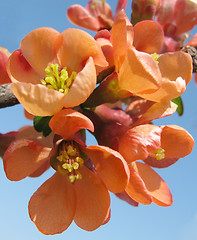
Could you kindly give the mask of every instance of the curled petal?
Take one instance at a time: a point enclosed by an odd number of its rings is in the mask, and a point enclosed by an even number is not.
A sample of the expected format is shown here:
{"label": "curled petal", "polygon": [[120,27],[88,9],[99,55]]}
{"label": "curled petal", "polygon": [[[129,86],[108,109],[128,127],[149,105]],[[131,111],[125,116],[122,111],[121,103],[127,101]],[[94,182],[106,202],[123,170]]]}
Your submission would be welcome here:
{"label": "curled petal", "polygon": [[59,112],[50,119],[49,125],[53,132],[58,135],[62,136],[63,138],[67,140],[72,139],[75,133],[82,129],[87,129],[93,132],[94,130],[94,126],[90,119],[88,118],[84,115],[72,109],[63,109],[63,110]]}
{"label": "curled petal", "polygon": [[172,81],[176,81],[177,78],[180,77],[184,80],[185,80],[186,84],[187,85],[190,81],[192,77],[192,60],[190,55],[186,53],[179,51],[171,53],[166,53],[162,55],[158,58],[158,64],[163,78],[164,78],[168,79]]}
{"label": "curled petal", "polygon": [[152,196],[153,200],[154,203],[160,206],[168,206],[172,205],[173,201],[172,199],[172,195],[168,186],[164,180],[150,167],[146,164],[144,164],[140,162],[136,162],[135,169],[144,182],[147,189],[150,195]]}
{"label": "curled petal", "polygon": [[119,151],[123,157],[124,157],[127,162],[131,162],[137,160],[142,160],[147,158],[150,150],[154,150],[160,147],[161,142],[160,144],[161,129],[157,126],[156,126],[148,124],[144,125],[141,125],[130,129],[120,138],[119,145]]}
{"label": "curled petal", "polygon": [[7,178],[13,181],[18,181],[28,176],[34,172],[41,167],[41,166],[49,157],[51,149],[37,144],[35,141],[31,140],[20,139],[12,142],[5,153],[3,158],[4,168]]}
{"label": "curled petal", "polygon": [[156,119],[157,119],[171,115],[176,111],[177,107],[178,106],[174,103],[170,101],[166,101],[168,102],[159,102],[152,105],[135,123],[134,126],[137,125],[144,124]]}
{"label": "curled petal", "polygon": [[144,160],[145,163],[153,167],[160,168],[165,168],[170,166],[178,161],[178,158],[164,158],[158,161],[157,159],[152,157],[148,157],[148,158]]}
{"label": "curled petal", "polygon": [[153,21],[147,20],[143,21],[142,21],[136,24],[133,29],[134,31],[134,40],[133,44],[137,50],[144,52],[146,52],[150,54],[154,53],[158,53],[163,45],[164,35],[162,28],[159,24]]}
{"label": "curled petal", "polygon": [[61,233],[67,229],[71,223],[74,217],[76,206],[76,201],[74,189],[73,185],[68,181],[67,177],[63,176],[56,172],[52,177],[45,182],[33,195],[30,200],[29,205],[29,214],[31,219],[36,225],[39,231],[45,234],[54,234]]}
{"label": "curled petal", "polygon": [[161,146],[164,150],[165,148],[165,157],[168,158],[180,158],[184,157],[189,154],[190,154],[193,148],[194,144],[194,140],[190,134],[183,128],[178,126],[173,125],[170,125],[162,127],[161,142]]}
{"label": "curled petal", "polygon": [[98,31],[100,27],[98,20],[94,17],[90,15],[90,14],[86,9],[81,6],[77,4],[70,6],[67,10],[67,16],[70,22],[74,24],[82,27],[88,29],[95,31]]}
{"label": "curled petal", "polygon": [[65,95],[64,94],[52,89],[48,89],[48,88],[40,84],[23,83],[16,82],[11,84],[11,89],[19,101],[27,111],[33,115],[38,116],[49,116],[53,115],[58,112],[63,108],[63,100]]}
{"label": "curled petal", "polygon": [[114,59],[117,72],[120,68],[124,60],[125,54],[126,56],[128,46],[132,46],[133,40],[133,28],[127,17],[126,13],[122,10],[123,11],[120,11],[116,18],[111,31],[111,40],[113,47]]}
{"label": "curled petal", "polygon": [[41,76],[37,73],[35,71],[32,67],[27,61],[24,57],[21,52],[21,50],[15,50],[11,55],[8,61],[7,68],[8,73],[13,83],[14,82],[26,82],[36,84],[36,83],[40,83]]}
{"label": "curled petal", "polygon": [[143,204],[148,205],[152,203],[152,198],[150,194],[149,194],[143,181],[140,177],[138,173],[136,172],[132,166],[133,165],[129,165],[130,173],[130,179],[127,187],[125,190],[129,197],[130,197],[135,200],[135,201]]}
{"label": "curled petal", "polygon": [[44,69],[48,66],[49,62],[51,62],[55,59],[57,49],[55,48],[55,44],[60,34],[59,32],[54,29],[46,27],[42,27],[44,28],[39,28],[34,30],[25,36],[21,42],[21,44],[20,48],[22,53],[24,57],[31,66],[39,75],[44,76],[45,74]]}
{"label": "curled petal", "polygon": [[111,36],[109,31],[105,29],[104,30],[100,30],[95,36],[96,37],[94,37],[101,48],[104,55],[109,65],[108,64],[108,68],[114,66],[114,56],[113,49],[111,41]]}
{"label": "curled petal", "polygon": [[11,81],[11,80],[8,75],[6,68],[9,56],[10,56],[10,52],[6,49],[2,47],[0,47],[0,84],[10,83]]}
{"label": "curled petal", "polygon": [[110,197],[108,192],[105,186],[100,180],[97,175],[85,167],[84,167],[80,169],[81,176],[82,174],[82,178],[81,180],[77,180],[74,185],[76,192],[77,205],[74,220],[77,225],[81,228],[88,231],[92,231],[96,229],[100,226],[102,225],[105,220],[110,208]]}
{"label": "curled petal", "polygon": [[117,152],[107,147],[101,146],[88,146],[85,151],[93,163],[96,170],[98,174],[102,180],[105,184],[108,190],[114,193],[116,193],[124,191],[128,183],[129,177],[129,170],[127,164],[121,155]]}
{"label": "curled petal", "polygon": [[114,194],[120,199],[135,207],[137,207],[139,205],[138,202],[137,202],[134,200],[124,191],[125,192],[119,193]]}
{"label": "curled petal", "polygon": [[186,81],[184,80],[180,77],[179,77],[173,81],[171,79],[165,78],[162,79],[162,83],[160,88],[155,92],[151,94],[144,94],[140,95],[139,93],[140,96],[151,101],[160,102],[166,102],[171,100],[172,99],[176,98],[185,92],[186,86]]}
{"label": "curled petal", "polygon": [[150,93],[154,92],[160,87],[161,83],[161,74],[158,65],[151,55],[141,52],[138,51],[133,48],[129,48],[128,51],[124,61],[120,69],[119,74],[119,81],[120,85],[123,89],[127,90],[136,95],[141,94]]}
{"label": "curled petal", "polygon": [[79,29],[67,29],[61,34],[63,42],[58,52],[58,56],[62,67],[67,67],[69,71],[73,71],[78,72],[82,70],[87,60],[91,57],[93,58],[95,65],[106,67],[108,64],[104,56],[100,47],[92,36],[87,33],[86,32]]}
{"label": "curled petal", "polygon": [[68,108],[69,107],[73,107],[77,106],[86,101],[86,100],[93,91],[96,85],[96,71],[94,63],[92,57],[90,57],[87,62],[84,68],[79,72],[74,80],[72,85],[67,95],[65,96],[64,97],[63,103],[64,107]]}

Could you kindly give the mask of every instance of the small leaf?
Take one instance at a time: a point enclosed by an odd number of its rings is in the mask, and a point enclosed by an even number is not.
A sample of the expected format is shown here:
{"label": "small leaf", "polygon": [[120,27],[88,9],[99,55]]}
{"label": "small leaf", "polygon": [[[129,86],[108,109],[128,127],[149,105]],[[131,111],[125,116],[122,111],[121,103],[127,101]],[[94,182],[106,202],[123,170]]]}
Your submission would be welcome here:
{"label": "small leaf", "polygon": [[41,116],[35,116],[33,122],[34,127],[36,131],[41,132],[43,133],[43,137],[44,135],[45,137],[49,135],[51,132],[51,128],[49,126],[49,122],[52,117],[52,116],[43,117]]}
{"label": "small leaf", "polygon": [[180,96],[172,100],[172,102],[175,102],[173,103],[177,104],[178,108],[177,106],[177,112],[179,115],[180,116],[184,115],[183,114],[184,109],[183,104],[183,102]]}

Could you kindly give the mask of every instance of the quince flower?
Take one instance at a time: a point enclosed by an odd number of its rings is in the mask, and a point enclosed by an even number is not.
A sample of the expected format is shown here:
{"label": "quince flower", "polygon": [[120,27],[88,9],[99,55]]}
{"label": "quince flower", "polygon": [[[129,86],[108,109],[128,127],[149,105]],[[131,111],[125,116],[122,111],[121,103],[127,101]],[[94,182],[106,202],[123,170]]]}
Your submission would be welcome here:
{"label": "quince flower", "polygon": [[90,35],[79,29],[68,29],[61,33],[51,28],[40,28],[32,31],[21,41],[20,49],[13,52],[9,58],[7,70],[12,81],[11,89],[19,101],[30,114],[40,116],[48,116],[53,115],[59,111],[64,107],[67,108],[74,107],[84,102],[95,88],[96,82],[96,70],[95,65],[106,66],[107,64],[100,48],[96,42]]}
{"label": "quince flower", "polygon": [[3,158],[5,171],[7,176],[10,180],[19,180],[31,175],[31,171],[35,172],[34,166],[40,161],[50,164],[56,171],[54,175],[50,178],[34,193],[29,202],[29,214],[31,219],[42,233],[47,234],[56,234],[65,231],[69,226],[73,220],[80,228],[90,231],[94,230],[109,220],[110,214],[110,198],[108,190],[115,193],[124,191],[128,183],[129,175],[129,170],[125,161],[119,153],[107,147],[101,146],[92,146],[86,147],[81,139],[75,133],[84,128],[93,131],[94,127],[91,121],[83,115],[71,109],[64,109],[53,116],[49,124],[54,133],[57,134],[54,139],[55,143],[50,152],[48,158],[42,160],[40,154],[38,158],[39,145],[34,140],[34,144],[28,144],[30,141],[22,139],[27,143],[26,146],[12,142],[5,153]]}
{"label": "quince flower", "polygon": [[2,47],[0,47],[0,84],[11,83],[11,81],[8,75],[6,68],[9,56],[10,56],[10,52],[6,49]]}
{"label": "quince flower", "polygon": [[[128,162],[132,162],[129,164],[130,170],[130,180],[125,192],[129,197],[138,202],[144,204],[149,204],[152,202],[160,206],[170,206],[172,203],[172,195],[165,181],[149,166],[161,168],[168,167],[176,162],[180,158],[184,157],[191,153],[194,143],[194,141],[190,134],[184,129],[178,126],[169,125],[160,127],[146,124],[148,125],[141,125],[130,129],[123,135],[119,142],[119,151]],[[146,164],[136,161],[138,159],[143,160]]]}
{"label": "quince flower", "polygon": [[[67,10],[67,16],[70,21],[72,23],[85,28],[88,29],[95,31],[99,31],[101,29],[108,29],[110,30],[113,24],[114,20],[114,19],[111,8],[106,2],[105,0],[100,0],[102,1],[96,0],[89,0],[85,8],[77,4],[75,5],[70,6]],[[116,7],[115,16],[116,16],[121,9],[125,9],[127,4],[127,0],[119,0]]]}
{"label": "quince flower", "polygon": [[[161,27],[156,23],[152,21],[143,21],[137,24],[133,28],[124,11],[121,11],[116,18],[110,34],[104,30],[99,32],[95,37],[97,41],[101,46],[105,56],[110,66],[115,65],[115,70],[118,74],[118,79],[119,89],[127,91],[134,95],[156,102],[165,102],[180,96],[185,90],[187,85],[192,77],[192,60],[190,56],[184,52],[168,53],[162,55],[154,54],[154,51],[158,53],[161,48],[163,43],[163,33]],[[153,37],[150,36],[153,32]]]}
{"label": "quince flower", "polygon": [[[99,143],[110,147],[120,153],[128,163],[130,171],[130,179],[125,191],[121,193],[121,199],[125,200],[133,205],[133,200],[139,203],[146,204],[153,202],[160,206],[170,206],[172,203],[172,196],[169,187],[165,182],[151,167],[163,168],[168,167],[173,164],[179,159],[191,153],[194,143],[192,136],[184,129],[178,126],[171,125],[158,127],[150,124],[146,124],[137,126],[133,126],[131,122],[132,118],[130,119],[124,114],[120,114],[121,120],[117,119],[116,114],[113,114],[113,119],[108,117],[108,111],[104,108],[98,109],[100,106],[96,108],[97,119],[95,116],[95,129],[94,133]],[[114,112],[121,112],[121,110],[114,109]],[[144,163],[138,162],[138,160],[144,161]],[[169,112],[166,109],[166,114]]]}

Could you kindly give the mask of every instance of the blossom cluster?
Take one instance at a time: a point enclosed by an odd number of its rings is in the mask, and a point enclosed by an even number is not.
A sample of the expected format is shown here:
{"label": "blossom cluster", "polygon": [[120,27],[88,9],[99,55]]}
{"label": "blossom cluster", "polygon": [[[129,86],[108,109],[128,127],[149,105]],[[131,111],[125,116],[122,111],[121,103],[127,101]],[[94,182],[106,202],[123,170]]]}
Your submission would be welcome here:
{"label": "blossom cluster", "polygon": [[[119,0],[114,16],[110,7],[104,0],[100,1],[90,0],[85,8],[79,5],[72,5],[67,11],[68,19],[73,23],[97,32],[94,37],[83,30],[74,28],[67,29],[61,33],[54,29],[47,27],[39,28],[32,31],[23,38],[19,48],[10,54],[6,49],[0,47],[0,83],[11,83],[11,90],[23,107],[28,118],[33,120],[33,126],[25,126],[17,131],[0,135],[0,155],[3,160],[4,170],[8,179],[12,181],[18,181],[28,177],[38,177],[50,168],[54,168],[55,174],[41,185],[31,198],[28,206],[30,218],[41,232],[45,234],[54,234],[61,233],[67,229],[73,220],[81,228],[88,231],[93,231],[110,220],[110,192],[133,206],[140,204],[148,205],[152,203],[165,207],[172,205],[173,200],[171,192],[167,184],[153,168],[166,168],[191,153],[194,143],[192,136],[183,128],[175,125],[157,126],[153,124],[153,120],[169,116],[176,112],[178,106],[175,102],[185,90],[192,77],[193,65],[191,56],[178,48],[178,44],[183,46],[183,35],[187,31],[191,30],[196,23],[197,3],[185,0],[169,1],[157,1],[133,0],[132,5],[133,10],[130,21],[125,12],[127,0]],[[86,134],[87,130],[97,139],[98,145],[86,146]],[[191,46],[197,46],[195,38],[190,41]],[[183,15],[190,18],[187,22],[183,20]],[[156,15],[158,20],[153,21]]]}

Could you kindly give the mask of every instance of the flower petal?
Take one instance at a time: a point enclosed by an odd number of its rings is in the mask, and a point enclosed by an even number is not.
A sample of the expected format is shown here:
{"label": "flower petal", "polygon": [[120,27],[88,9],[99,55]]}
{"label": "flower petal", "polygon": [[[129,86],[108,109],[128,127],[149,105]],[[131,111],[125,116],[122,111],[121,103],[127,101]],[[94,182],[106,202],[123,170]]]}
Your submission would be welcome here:
{"label": "flower petal", "polygon": [[111,41],[113,46],[114,60],[117,73],[120,68],[127,52],[127,48],[130,46],[132,46],[133,40],[133,29],[132,25],[127,17],[127,16],[124,10],[121,10],[115,19],[113,26],[111,30]]}
{"label": "flower petal", "polygon": [[62,44],[58,52],[58,56],[62,67],[67,67],[69,71],[73,71],[78,72],[82,70],[87,60],[91,57],[93,58],[95,65],[106,67],[108,64],[102,52],[100,47],[92,36],[87,33],[86,32],[79,29],[66,29],[62,34],[63,40]]}
{"label": "flower petal", "polygon": [[158,65],[151,55],[141,52],[138,51],[133,48],[129,48],[128,51],[124,61],[120,69],[119,76],[119,81],[120,85],[123,89],[127,90],[136,95],[140,94],[151,93],[155,91],[160,87],[161,83],[161,74]]}
{"label": "flower petal", "polygon": [[87,97],[88,98],[95,88],[96,84],[96,79],[97,81],[96,75],[96,71],[94,63],[92,57],[90,57],[87,62],[84,68],[79,72],[74,80],[70,89],[68,93],[64,98],[63,104],[66,108],[70,107],[74,107],[77,106],[86,101]]}
{"label": "flower petal", "polygon": [[144,124],[156,119],[157,119],[171,115],[176,111],[177,107],[178,106],[174,103],[170,101],[166,101],[168,102],[159,102],[152,105],[134,124],[134,126],[137,125]]}
{"label": "flower petal", "polygon": [[63,110],[59,112],[50,119],[49,125],[53,132],[61,136],[65,139],[67,140],[72,139],[75,133],[82,129],[87,129],[93,132],[94,130],[94,126],[90,119],[88,118],[84,115],[72,109],[63,109]]}
{"label": "flower petal", "polygon": [[125,191],[128,195],[130,197],[137,202],[142,203],[140,204],[148,205],[152,203],[152,198],[150,194],[149,194],[143,181],[137,172],[136,172],[132,166],[133,165],[129,165],[130,173],[130,179],[127,187],[125,190]]}
{"label": "flower petal", "polygon": [[6,175],[8,179],[14,181],[18,181],[28,176],[34,172],[48,159],[49,159],[49,156],[51,149],[38,144],[37,143],[36,141],[24,139],[20,139],[12,142],[5,153],[3,158],[4,168]]}
{"label": "flower petal", "polygon": [[36,225],[39,231],[45,234],[54,234],[61,233],[67,229],[71,223],[74,217],[76,205],[76,201],[74,189],[73,185],[68,181],[67,177],[63,176],[59,173],[55,173],[52,177],[45,182],[33,195],[30,200],[29,205],[29,214],[31,219]]}
{"label": "flower petal", "polygon": [[24,126],[18,130],[16,137],[16,139],[25,139],[34,140],[44,146],[51,148],[53,147],[53,142],[54,134],[52,133],[50,134],[46,137],[45,138],[41,132],[37,132],[33,126]]}
{"label": "flower petal", "polygon": [[81,228],[88,231],[92,231],[96,229],[103,224],[110,208],[110,197],[108,192],[105,186],[100,180],[97,175],[85,167],[83,167],[79,170],[82,176],[82,180],[77,180],[74,184],[76,192],[77,204],[76,211],[74,219],[75,223]]}
{"label": "flower petal", "polygon": [[144,21],[139,22],[135,25],[133,29],[134,31],[134,42],[133,44],[137,50],[144,52],[146,52],[150,54],[159,52],[163,44],[164,36],[164,34],[161,26],[156,22],[148,20],[144,20]]}
{"label": "flower petal", "polygon": [[8,75],[6,68],[9,56],[10,56],[10,52],[6,49],[2,47],[0,47],[0,84],[10,83],[11,81],[11,80]]}
{"label": "flower petal", "polygon": [[119,151],[120,153],[128,163],[136,160],[143,160],[147,158],[149,154],[149,151],[154,150],[159,148],[161,143],[160,142],[161,131],[160,127],[148,124],[144,125],[137,126],[126,131],[126,133],[120,138],[119,145]]}
{"label": "flower petal", "polygon": [[135,207],[136,207],[140,204],[134,200],[124,191],[125,192],[119,193],[114,194],[120,199]]}
{"label": "flower petal", "polygon": [[152,196],[153,200],[154,203],[160,206],[168,206],[172,205],[173,201],[172,199],[172,195],[168,186],[164,180],[150,167],[146,164],[144,164],[140,162],[136,162],[136,169],[135,169],[140,176],[144,182],[147,189],[150,195]]}
{"label": "flower petal", "polygon": [[20,48],[22,53],[24,57],[31,66],[39,75],[44,76],[45,74],[44,70],[48,65],[49,63],[53,61],[56,56],[56,50],[58,49],[55,49],[56,45],[55,45],[57,40],[60,35],[60,33],[54,29],[46,27],[42,27],[44,28],[39,28],[32,31],[27,35],[25,36],[21,42],[21,44]]}
{"label": "flower petal", "polygon": [[193,148],[194,144],[194,140],[190,134],[183,128],[178,126],[173,125],[170,125],[162,127],[161,142],[161,146],[164,150],[165,148],[165,158],[180,158],[184,157],[189,154],[190,154]]}
{"label": "flower petal", "polygon": [[190,81],[192,77],[192,60],[190,55],[186,53],[179,51],[171,53],[166,53],[162,55],[158,58],[158,64],[163,78],[166,78],[172,81],[176,81],[177,78],[180,77],[184,80],[185,80],[186,84],[187,85]]}
{"label": "flower petal", "polygon": [[93,145],[86,148],[85,152],[89,157],[93,163],[96,170],[98,174],[102,180],[105,184],[108,190],[114,193],[116,193],[124,191],[128,183],[129,177],[129,169],[127,163],[119,153],[107,147],[101,146]]}
{"label": "flower petal", "polygon": [[13,83],[14,82],[26,82],[36,84],[36,83],[40,83],[41,76],[35,72],[35,71],[30,65],[27,61],[22,54],[20,50],[15,50],[11,55],[8,61],[7,67],[8,73]]}
{"label": "flower petal", "polygon": [[95,31],[98,31],[100,27],[97,18],[94,17],[90,15],[90,14],[86,9],[81,6],[77,4],[70,6],[67,10],[67,16],[70,22],[74,24],[82,27],[88,29]]}
{"label": "flower petal", "polygon": [[172,99],[176,98],[185,92],[186,86],[186,82],[180,77],[179,77],[173,81],[171,81],[171,79],[166,78],[162,78],[162,82],[161,86],[156,92],[149,94],[144,94],[140,95],[139,93],[140,96],[151,101],[160,102],[166,102],[171,100]]}
{"label": "flower petal", "polygon": [[19,101],[28,112],[36,116],[49,116],[53,115],[58,112],[63,108],[63,100],[65,95],[64,94],[52,89],[48,89],[48,88],[40,84],[34,85],[36,84],[26,83],[17,83],[17,82],[11,84],[11,89]]}
{"label": "flower petal", "polygon": [[148,159],[143,160],[145,163],[153,167],[160,168],[165,168],[170,166],[179,160],[177,159],[179,158],[164,158],[160,160],[156,160],[158,159],[151,157],[146,158]]}

